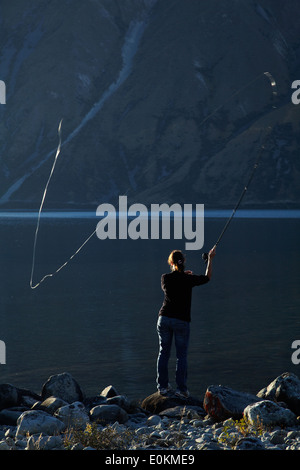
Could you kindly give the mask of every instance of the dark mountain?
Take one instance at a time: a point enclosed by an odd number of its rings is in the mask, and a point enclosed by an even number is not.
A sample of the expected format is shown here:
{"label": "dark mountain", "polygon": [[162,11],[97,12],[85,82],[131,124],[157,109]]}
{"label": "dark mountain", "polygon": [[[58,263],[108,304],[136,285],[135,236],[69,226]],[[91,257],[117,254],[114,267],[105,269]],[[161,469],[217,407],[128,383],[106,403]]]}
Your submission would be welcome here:
{"label": "dark mountain", "polygon": [[[299,2],[295,0],[96,0],[13,0],[0,0],[0,79],[6,83],[6,104],[0,106],[0,202],[3,207],[38,207],[53,161],[58,141],[57,128],[62,117],[62,148],[48,192],[45,208],[87,207],[96,208],[100,203],[117,201],[118,196],[127,194],[130,202],[150,203],[155,202],[203,203],[207,206],[223,207],[234,205],[243,188],[267,133],[262,159],[244,203],[248,206],[272,207],[299,207],[300,197],[299,175],[300,107],[291,102],[291,83],[300,78],[300,29]],[[263,72],[270,72],[276,81],[276,88]]]}

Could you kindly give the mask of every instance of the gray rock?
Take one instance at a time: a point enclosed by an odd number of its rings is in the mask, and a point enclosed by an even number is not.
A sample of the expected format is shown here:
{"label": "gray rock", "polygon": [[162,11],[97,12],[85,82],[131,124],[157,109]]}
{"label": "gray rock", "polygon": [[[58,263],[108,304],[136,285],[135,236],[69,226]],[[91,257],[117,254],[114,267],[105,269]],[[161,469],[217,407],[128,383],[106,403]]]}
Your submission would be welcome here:
{"label": "gray rock", "polygon": [[16,436],[29,434],[30,435],[37,433],[44,433],[48,435],[58,434],[65,429],[65,424],[60,420],[46,412],[37,410],[30,410],[25,412],[18,418]]}
{"label": "gray rock", "polygon": [[162,420],[160,416],[156,415],[152,415],[148,417],[147,421],[147,425],[150,426],[156,426],[160,424]]}
{"label": "gray rock", "polygon": [[16,434],[17,426],[11,426],[7,428],[6,429],[4,435],[6,437],[10,437],[14,438]]}
{"label": "gray rock", "polygon": [[0,441],[0,450],[11,450],[11,447],[5,440],[1,440],[3,441]]}
{"label": "gray rock", "polygon": [[104,397],[109,398],[114,397],[119,395],[117,391],[114,386],[110,385],[103,389],[100,395]]}
{"label": "gray rock", "polygon": [[144,427],[139,427],[139,428],[135,430],[135,434],[139,436],[146,435],[148,435],[149,431],[148,427],[146,426],[142,426]]}
{"label": "gray rock", "polygon": [[74,402],[74,403],[63,406],[56,411],[54,415],[58,418],[62,420],[68,428],[85,429],[90,420],[89,416],[82,402]]}
{"label": "gray rock", "polygon": [[279,376],[273,381],[269,385],[258,392],[257,396],[268,400],[279,401],[283,401],[289,408],[292,411],[297,415],[300,415],[300,379],[294,374],[286,372]]}
{"label": "gray rock", "polygon": [[176,407],[166,409],[159,413],[159,416],[166,416],[170,418],[175,418],[179,419],[186,418],[191,420],[192,419],[199,419],[202,415],[202,409],[196,407],[180,406],[174,406]]}
{"label": "gray rock", "polygon": [[60,398],[68,403],[72,403],[76,401],[80,401],[82,402],[84,398],[80,386],[72,376],[71,374],[65,372],[60,374],[54,375],[49,378],[43,386],[42,391],[42,398],[45,399],[52,396]]}
{"label": "gray rock", "polygon": [[18,389],[10,384],[0,384],[0,410],[6,408],[13,407],[18,405],[19,397]]}
{"label": "gray rock", "polygon": [[28,408],[32,407],[36,401],[40,401],[41,397],[39,395],[32,391],[27,389],[19,388],[18,387],[19,401],[19,405],[21,406],[25,406]]}
{"label": "gray rock", "polygon": [[215,441],[205,441],[205,439],[202,443],[198,443],[197,448],[199,450],[220,450],[221,448],[221,446]]}
{"label": "gray rock", "polygon": [[244,416],[249,420],[250,424],[255,425],[261,425],[266,427],[281,426],[293,426],[297,424],[297,417],[291,410],[284,408],[280,406],[276,403],[272,401],[268,400],[264,400],[247,406],[244,411]]}
{"label": "gray rock", "polygon": [[260,439],[255,437],[250,436],[248,437],[244,437],[239,439],[236,444],[234,448],[236,450],[264,450],[265,448],[264,444],[263,443]]}
{"label": "gray rock", "polygon": [[280,445],[284,444],[287,433],[285,430],[276,430],[270,433],[269,441],[273,444],[276,445]]}
{"label": "gray rock", "polygon": [[46,411],[51,414],[53,414],[60,408],[68,404],[67,402],[59,398],[52,396],[41,402],[37,402],[33,405],[31,409],[41,410]]}
{"label": "gray rock", "polygon": [[17,425],[17,421],[21,414],[25,411],[24,407],[11,407],[13,408],[4,409],[0,411],[0,424],[12,425],[15,426]]}
{"label": "gray rock", "polygon": [[300,442],[300,430],[293,430],[288,432],[286,437],[289,439],[298,439]]}
{"label": "gray rock", "polygon": [[15,445],[17,450],[25,450],[27,446],[27,440],[24,438],[19,438],[15,440]]}
{"label": "gray rock", "polygon": [[109,404],[115,404],[119,406],[124,409],[126,410],[124,411],[130,412],[131,408],[131,405],[128,399],[123,395],[118,395],[116,396],[115,396],[107,398],[106,403]]}
{"label": "gray rock", "polygon": [[128,421],[128,416],[127,412],[117,405],[98,405],[91,409],[90,414],[91,421],[95,422],[95,421],[101,424],[106,424],[113,423],[117,421],[122,424]]}
{"label": "gray rock", "polygon": [[85,406],[89,411],[94,407],[98,405],[103,404],[107,402],[107,398],[103,396],[98,395],[96,396],[90,397],[86,397],[83,402]]}
{"label": "gray rock", "polygon": [[30,436],[27,442],[26,450],[60,450],[64,448],[63,443],[63,438],[60,436],[44,436],[40,434],[36,435],[34,435]]}

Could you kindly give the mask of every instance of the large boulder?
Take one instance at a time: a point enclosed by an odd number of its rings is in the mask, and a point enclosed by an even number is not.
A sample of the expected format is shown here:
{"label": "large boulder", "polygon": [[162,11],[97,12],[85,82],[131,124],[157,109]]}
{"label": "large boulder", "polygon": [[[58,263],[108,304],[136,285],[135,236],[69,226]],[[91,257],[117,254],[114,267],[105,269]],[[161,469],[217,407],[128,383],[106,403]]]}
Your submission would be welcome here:
{"label": "large boulder", "polygon": [[142,403],[141,407],[152,414],[159,414],[163,411],[167,409],[173,408],[177,406],[193,406],[202,407],[202,402],[194,397],[183,398],[177,397],[173,394],[169,394],[164,396],[159,393],[160,392],[155,392],[155,393],[145,398]]}
{"label": "large boulder", "polygon": [[262,400],[255,395],[244,392],[237,391],[228,387],[220,385],[212,385],[207,388],[204,398],[203,406],[208,415],[217,421],[222,421],[228,418],[238,419],[242,418],[244,409],[250,404],[260,401]]}
{"label": "large boulder", "polygon": [[42,399],[44,400],[49,397],[52,396],[60,398],[68,403],[72,403],[76,401],[80,401],[82,402],[84,398],[83,393],[79,385],[70,373],[63,373],[51,376],[49,378],[43,386],[42,391]]}
{"label": "large boulder", "polygon": [[37,433],[43,433],[47,435],[54,435],[59,433],[65,430],[65,424],[60,420],[46,412],[38,410],[28,410],[21,414],[17,421],[17,426],[16,437],[20,435],[31,435]]}
{"label": "large boulder", "polygon": [[298,417],[300,414],[300,379],[294,374],[286,372],[279,376],[273,381],[269,385],[258,392],[257,396],[268,400],[272,400],[278,402],[285,402],[289,409],[295,413]]}
{"label": "large boulder", "polygon": [[244,413],[245,418],[249,421],[250,424],[255,425],[266,427],[271,427],[280,426],[284,427],[297,425],[298,421],[296,415],[290,410],[281,406],[274,402],[269,400],[262,400],[262,401],[249,405],[245,408]]}

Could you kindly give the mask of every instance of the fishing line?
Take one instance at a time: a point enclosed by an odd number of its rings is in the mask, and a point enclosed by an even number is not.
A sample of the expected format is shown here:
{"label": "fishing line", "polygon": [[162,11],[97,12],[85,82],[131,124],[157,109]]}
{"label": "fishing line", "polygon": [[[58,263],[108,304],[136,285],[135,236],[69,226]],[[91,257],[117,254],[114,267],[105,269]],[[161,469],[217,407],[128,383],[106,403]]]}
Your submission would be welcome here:
{"label": "fishing line", "polygon": [[34,289],[47,277],[51,276],[50,274],[46,276],[37,284],[33,287],[33,276],[35,264],[36,250],[37,240],[40,224],[41,214],[44,203],[48,189],[49,184],[52,177],[61,148],[61,134],[62,120],[61,120],[58,127],[58,131],[59,141],[54,160],[45,188],[43,194],[41,202],[38,213],[37,222],[34,239],[33,247],[32,264],[30,282],[30,288]]}
{"label": "fishing line", "polygon": [[[33,279],[35,267],[36,255],[36,250],[41,217],[43,207],[50,182],[53,175],[57,160],[61,150],[62,142],[61,136],[62,126],[62,120],[61,120],[58,127],[58,134],[59,140],[53,164],[44,190],[38,213],[37,222],[34,238],[30,284],[31,289],[35,289],[43,283],[48,278],[52,277],[61,271],[83,248],[96,233],[96,229],[92,232],[72,255],[61,265],[53,272],[42,277],[40,281],[33,285]],[[268,72],[258,74],[254,79],[252,79],[235,92],[226,100],[222,104],[217,107],[207,116],[200,122],[199,127],[201,127],[210,119],[222,108],[234,98],[261,78],[265,76],[269,79],[271,84],[273,97],[277,95],[276,83],[272,75]],[[144,171],[140,175],[140,177],[146,174],[155,162],[153,160]],[[223,231],[225,232],[243,196],[242,196],[231,217]],[[124,196],[128,193],[130,188],[129,187]],[[219,242],[221,237],[220,236],[218,242]],[[220,234],[223,236],[224,233]],[[251,178],[252,180],[253,174]]]}
{"label": "fishing line", "polygon": [[54,160],[47,182],[44,191],[40,206],[38,213],[37,222],[34,239],[33,249],[32,264],[30,281],[30,285],[31,289],[35,289],[43,282],[48,278],[52,277],[60,271],[75,257],[94,235],[96,232],[96,230],[92,233],[68,259],[58,268],[52,273],[47,274],[41,278],[39,282],[33,285],[33,278],[35,266],[36,251],[37,241],[40,224],[42,210],[48,189],[49,184],[55,169],[56,163],[61,150],[62,141],[61,136],[62,120],[61,120],[58,127],[58,131],[59,141]]}

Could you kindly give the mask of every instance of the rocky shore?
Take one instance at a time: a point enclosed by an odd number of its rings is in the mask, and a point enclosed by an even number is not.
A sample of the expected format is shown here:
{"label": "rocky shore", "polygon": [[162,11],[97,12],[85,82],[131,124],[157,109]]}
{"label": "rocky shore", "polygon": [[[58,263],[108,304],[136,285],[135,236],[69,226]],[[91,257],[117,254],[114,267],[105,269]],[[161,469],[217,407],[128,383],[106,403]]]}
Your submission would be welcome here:
{"label": "rocky shore", "polygon": [[208,387],[202,400],[192,397],[185,399],[178,398],[171,392],[165,397],[156,392],[138,403],[129,400],[111,385],[107,386],[98,396],[86,397],[77,381],[69,373],[65,372],[51,377],[44,383],[40,394],[8,384],[0,384],[0,450],[159,450],[163,451],[230,450],[300,450],[300,380],[296,375],[286,372],[274,379],[271,383],[254,395],[219,385],[212,385]]}

